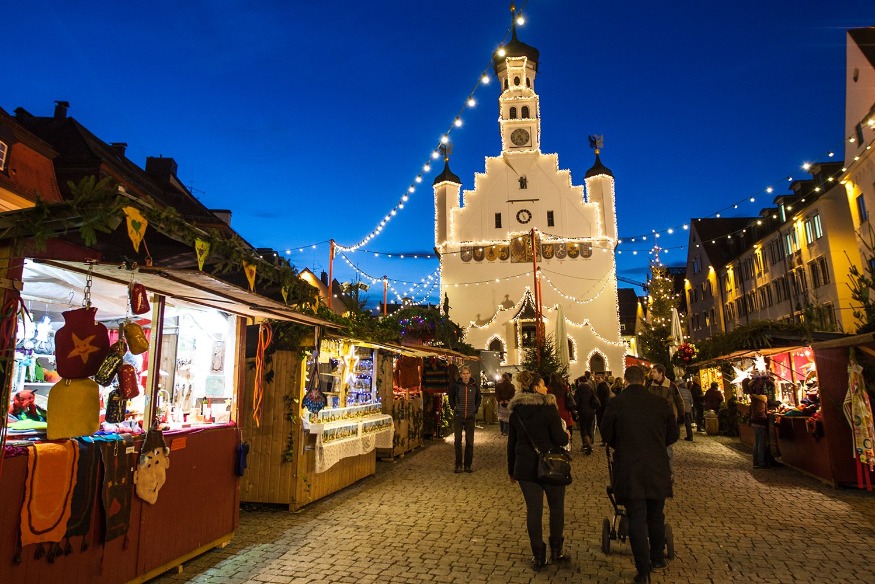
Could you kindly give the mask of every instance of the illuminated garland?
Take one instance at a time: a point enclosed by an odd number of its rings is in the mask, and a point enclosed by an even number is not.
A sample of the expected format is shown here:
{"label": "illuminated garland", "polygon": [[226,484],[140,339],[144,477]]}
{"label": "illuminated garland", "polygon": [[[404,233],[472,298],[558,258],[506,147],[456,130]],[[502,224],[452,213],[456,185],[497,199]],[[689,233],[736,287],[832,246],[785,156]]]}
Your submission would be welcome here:
{"label": "illuminated garland", "polygon": [[[388,223],[399,211],[403,209],[411,194],[415,192],[417,184],[422,183],[422,176],[432,170],[431,161],[439,158],[439,147],[448,143],[450,136],[454,129],[462,126],[462,114],[466,108],[473,108],[476,104],[474,96],[480,86],[488,84],[491,78],[491,71],[494,56],[490,54],[489,63],[480,75],[477,81],[449,127],[441,136],[438,144],[430,154],[430,158],[426,161],[421,170],[390,212],[386,214],[376,227],[372,231],[356,244],[351,246],[335,245],[339,251],[354,251],[360,248],[379,235]],[[512,7],[514,21],[518,26],[523,24],[522,9],[517,11]],[[500,45],[504,43],[511,33],[514,25],[508,28]],[[499,49],[497,54],[501,55],[504,49]],[[523,7],[527,4],[528,0],[524,0]]]}
{"label": "illuminated garland", "polygon": [[[587,304],[592,302],[599,298],[603,291],[607,288],[608,284],[612,279],[609,277],[604,278],[601,288],[591,297],[585,300],[580,300],[564,293],[552,282],[546,274],[547,270],[542,268],[541,275],[553,289],[557,293],[562,297],[578,304]],[[608,276],[612,275],[614,272],[610,272]],[[556,272],[549,272],[552,273]]]}

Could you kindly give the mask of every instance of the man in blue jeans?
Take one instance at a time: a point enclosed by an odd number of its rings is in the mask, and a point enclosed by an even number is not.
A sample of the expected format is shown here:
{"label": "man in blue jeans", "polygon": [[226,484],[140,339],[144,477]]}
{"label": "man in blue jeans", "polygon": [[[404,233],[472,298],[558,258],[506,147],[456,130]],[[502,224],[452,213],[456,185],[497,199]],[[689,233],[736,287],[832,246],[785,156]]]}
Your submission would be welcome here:
{"label": "man in blue jeans", "polygon": [[459,369],[460,376],[449,393],[449,399],[454,415],[455,461],[455,472],[460,473],[463,469],[462,434],[463,428],[465,433],[464,467],[465,472],[472,472],[475,417],[481,403],[482,397],[479,385],[472,378],[470,370],[466,365]]}

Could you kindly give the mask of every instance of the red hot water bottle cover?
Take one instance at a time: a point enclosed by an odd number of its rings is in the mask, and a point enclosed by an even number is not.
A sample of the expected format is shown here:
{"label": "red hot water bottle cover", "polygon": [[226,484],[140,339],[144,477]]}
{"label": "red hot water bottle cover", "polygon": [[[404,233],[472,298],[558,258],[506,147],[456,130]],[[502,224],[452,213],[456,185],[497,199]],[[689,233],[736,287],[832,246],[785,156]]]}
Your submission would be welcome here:
{"label": "red hot water bottle cover", "polygon": [[55,336],[57,371],[60,376],[67,379],[74,379],[90,377],[96,374],[109,351],[109,340],[107,328],[95,320],[97,307],[87,307],[80,309],[64,312],[65,325],[58,330]]}

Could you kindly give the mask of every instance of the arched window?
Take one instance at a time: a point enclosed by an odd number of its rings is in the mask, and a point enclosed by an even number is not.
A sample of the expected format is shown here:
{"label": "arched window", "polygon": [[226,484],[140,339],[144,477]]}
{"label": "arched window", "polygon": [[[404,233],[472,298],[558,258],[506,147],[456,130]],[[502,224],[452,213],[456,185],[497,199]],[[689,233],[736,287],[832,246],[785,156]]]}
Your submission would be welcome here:
{"label": "arched window", "polygon": [[531,82],[529,78],[526,78],[526,87],[530,88],[531,86]]}
{"label": "arched window", "polygon": [[523,119],[527,119],[530,117],[529,112],[529,107],[527,106],[522,106],[521,111],[521,116]]}
{"label": "arched window", "polygon": [[516,119],[517,117],[517,111],[516,107],[512,107],[510,108],[509,117],[511,119]]}
{"label": "arched window", "polygon": [[493,338],[488,344],[488,350],[491,351],[497,352],[499,356],[499,361],[504,364],[505,360],[505,348],[503,342],[498,338]]}
{"label": "arched window", "polygon": [[505,78],[504,83],[504,88],[506,91],[509,87],[509,82],[507,78]]}
{"label": "arched window", "polygon": [[572,337],[567,338],[568,349],[569,361],[576,361],[575,346]]}
{"label": "arched window", "polygon": [[521,82],[520,78],[517,75],[514,79],[514,82],[515,86],[519,86]]}

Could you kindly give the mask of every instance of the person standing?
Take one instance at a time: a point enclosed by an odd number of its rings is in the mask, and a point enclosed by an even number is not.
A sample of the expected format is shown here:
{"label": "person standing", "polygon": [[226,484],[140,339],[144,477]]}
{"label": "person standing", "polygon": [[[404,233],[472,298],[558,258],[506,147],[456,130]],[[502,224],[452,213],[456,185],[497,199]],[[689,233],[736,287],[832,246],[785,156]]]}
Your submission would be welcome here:
{"label": "person standing", "polygon": [[516,392],[515,388],[512,382],[512,377],[510,373],[503,373],[501,381],[496,386],[495,393],[497,404],[497,415],[499,420],[500,430],[502,435],[507,436],[508,432],[508,422],[509,416],[508,403],[513,397]]}
{"label": "person standing", "polygon": [[664,509],[665,499],[672,497],[672,481],[667,448],[679,439],[679,430],[676,416],[667,400],[647,390],[644,386],[645,377],[644,370],[638,366],[630,366],[624,373],[625,387],[619,396],[608,403],[599,430],[609,446],[614,449],[613,486],[617,501],[625,506],[629,522],[629,537],[637,572],[633,582],[649,582],[651,570],[665,569],[665,524]]}
{"label": "person standing", "polygon": [[468,366],[462,366],[459,370],[460,376],[449,395],[449,399],[454,415],[455,473],[461,473],[463,468],[462,433],[464,429],[465,438],[464,459],[464,472],[472,472],[475,417],[481,403],[482,397],[479,385],[473,380]]}
{"label": "person standing", "polygon": [[692,394],[683,380],[680,380],[677,385],[678,392],[680,395],[684,403],[683,416],[686,433],[686,437],[684,439],[687,441],[693,441],[692,422],[693,399]]}
{"label": "person standing", "polygon": [[[677,423],[681,423],[683,419],[684,404],[675,384],[665,376],[666,368],[661,364],[654,364],[650,371],[650,378],[647,383],[646,387],[652,393],[666,400],[671,407]],[[673,447],[669,446],[667,450],[670,468],[673,462]]]}
{"label": "person standing", "polygon": [[[599,405],[596,412],[598,417],[597,424],[600,426],[608,400],[613,397],[610,387],[605,380],[603,372],[597,372],[594,376],[596,397],[599,399]],[[604,439],[602,436],[602,445],[604,445]]]}
{"label": "person standing", "polygon": [[[576,405],[575,401],[563,379],[559,374],[554,373],[550,375],[550,381],[548,387],[548,392],[556,398],[557,407],[561,419],[565,422],[566,428],[573,437],[574,420],[577,416]],[[570,449],[573,440],[569,441],[568,448]]]}
{"label": "person standing", "polygon": [[698,432],[704,432],[704,393],[697,379],[694,378],[690,386],[690,390],[693,401],[693,416],[695,420]]}
{"label": "person standing", "polygon": [[591,455],[594,436],[594,430],[596,411],[600,405],[598,399],[595,395],[593,386],[586,376],[581,376],[576,381],[576,389],[574,397],[577,406],[579,431],[581,436],[584,455]]}
{"label": "person standing", "polygon": [[562,423],[556,404],[555,396],[549,394],[541,376],[534,375],[530,385],[510,400],[509,434],[507,448],[508,475],[511,482],[518,482],[526,504],[526,524],[532,552],[532,567],[536,572],[546,565],[546,545],[543,540],[543,501],[546,494],[549,511],[549,539],[552,562],[564,562],[569,558],[563,553],[564,537],[564,510],[565,486],[541,484],[537,479],[538,457],[534,444],[540,452],[545,452],[568,445],[570,433],[562,430]]}
{"label": "person standing", "polygon": [[703,407],[705,411],[713,410],[713,411],[717,412],[723,402],[723,395],[719,388],[718,382],[712,382],[709,388],[706,392],[703,399]]}

